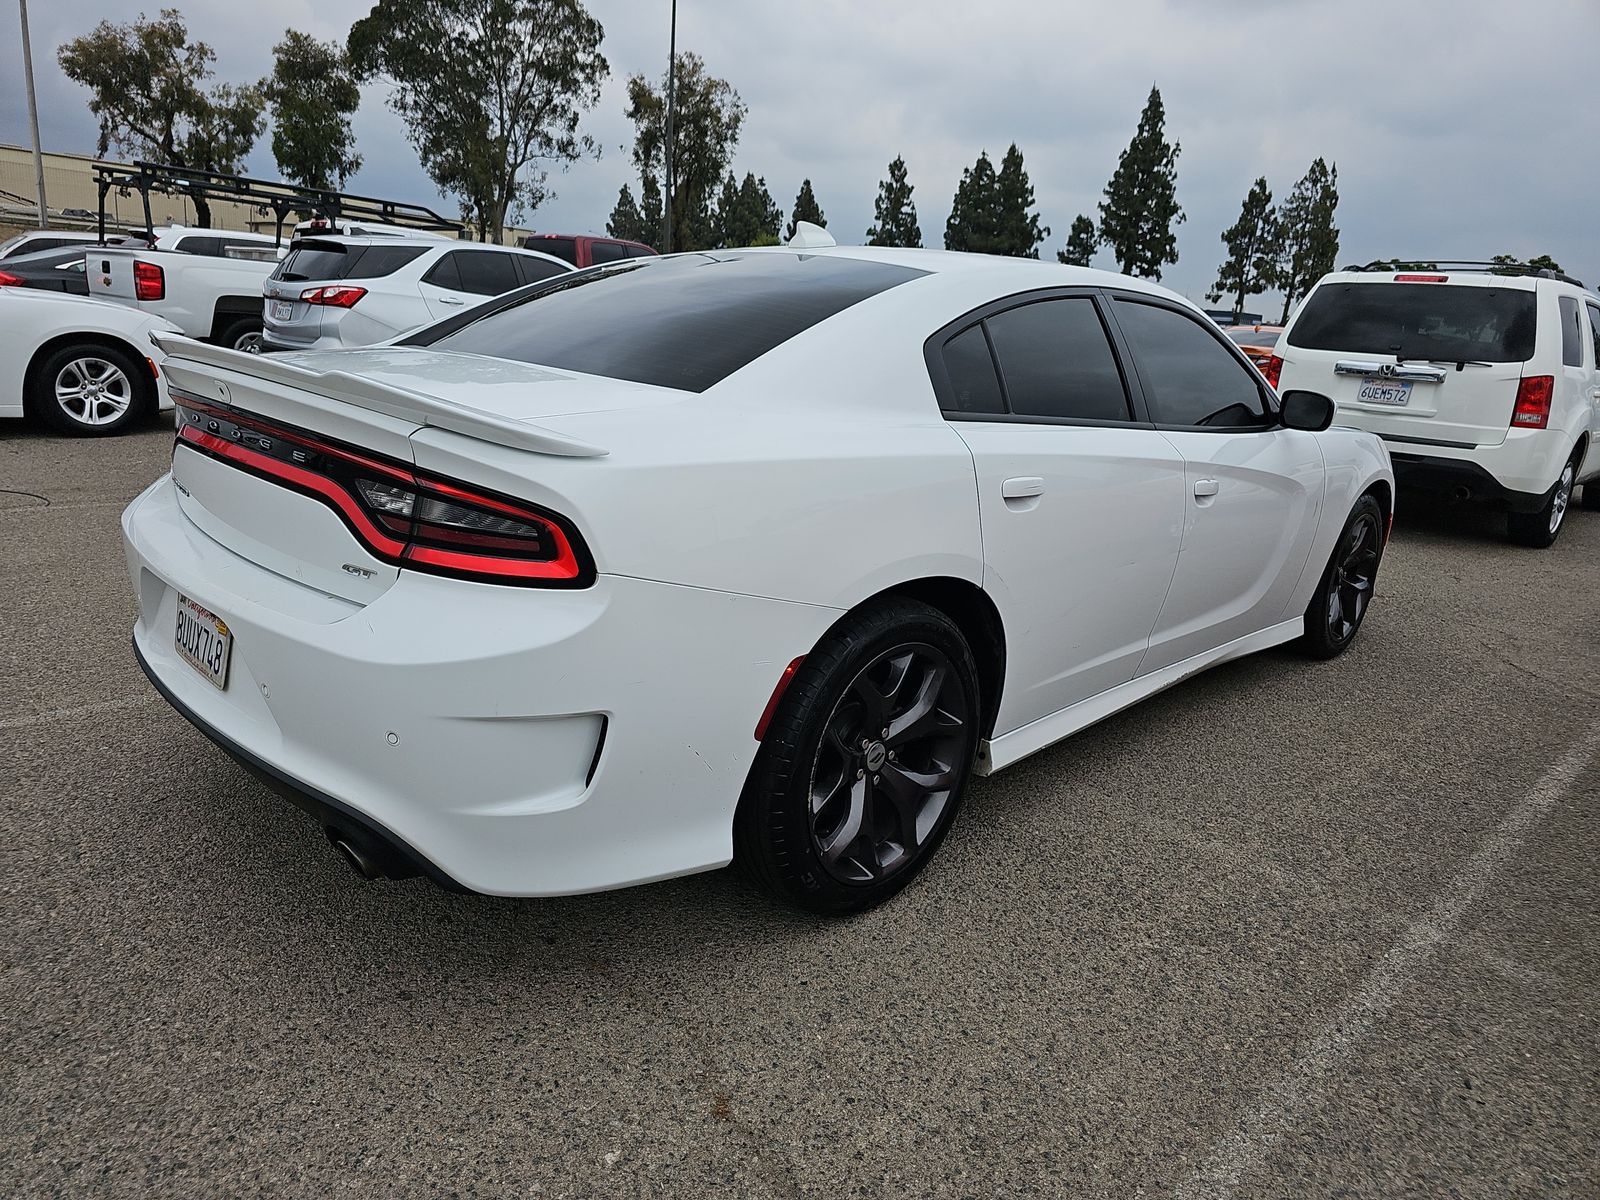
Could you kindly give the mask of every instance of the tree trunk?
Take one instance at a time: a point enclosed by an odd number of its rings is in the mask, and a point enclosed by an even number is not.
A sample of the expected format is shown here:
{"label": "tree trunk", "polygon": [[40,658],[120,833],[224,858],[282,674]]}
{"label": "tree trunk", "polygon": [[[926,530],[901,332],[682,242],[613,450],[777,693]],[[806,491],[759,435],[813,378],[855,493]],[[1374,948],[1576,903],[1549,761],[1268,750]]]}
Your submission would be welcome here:
{"label": "tree trunk", "polygon": [[196,191],[190,191],[189,196],[194,205],[197,225],[202,228],[212,228],[212,213],[208,200],[203,193]]}

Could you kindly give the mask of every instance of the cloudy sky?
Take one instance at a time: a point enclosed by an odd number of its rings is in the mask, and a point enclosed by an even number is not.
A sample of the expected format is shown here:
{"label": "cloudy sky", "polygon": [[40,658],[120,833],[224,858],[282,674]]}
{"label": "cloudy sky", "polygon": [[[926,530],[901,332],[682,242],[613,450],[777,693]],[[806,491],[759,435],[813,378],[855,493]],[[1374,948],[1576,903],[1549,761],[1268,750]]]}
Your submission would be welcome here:
{"label": "cloudy sky", "polygon": [[[1600,0],[1273,0],[1250,6],[1195,0],[985,0],[814,0],[804,5],[745,0],[679,0],[678,40],[736,87],[751,109],[735,166],[762,174],[786,211],[807,175],[839,241],[859,240],[870,222],[877,184],[896,153],[908,162],[925,243],[938,246],[959,174],[985,148],[996,161],[1012,140],[1021,146],[1050,238],[1042,255],[1052,257],[1077,212],[1092,212],[1154,82],[1167,102],[1168,136],[1182,142],[1177,192],[1189,218],[1179,229],[1180,260],[1163,281],[1197,299],[1208,289],[1223,254],[1219,239],[1258,174],[1281,199],[1318,154],[1338,165],[1342,263],[1398,256],[1549,255],[1590,284],[1600,281],[1600,95],[1594,87]],[[620,185],[631,178],[623,84],[632,72],[661,73],[666,62],[669,0],[588,0],[603,25],[612,75],[585,128],[603,145],[600,161],[582,161],[553,179],[558,196],[531,218],[537,229],[601,232]],[[340,38],[372,0],[165,0],[180,7],[192,35],[216,49],[218,79],[245,81],[270,71],[270,48],[287,27]],[[61,76],[54,48],[104,18],[123,21],[159,7],[122,0],[34,0],[30,12],[44,146],[52,151],[93,152],[96,130],[83,90]],[[423,203],[436,199],[379,87],[367,90],[355,125],[366,164],[351,188]],[[0,64],[0,142],[27,143],[18,41],[7,34]],[[251,174],[275,174],[265,138],[250,163]]]}

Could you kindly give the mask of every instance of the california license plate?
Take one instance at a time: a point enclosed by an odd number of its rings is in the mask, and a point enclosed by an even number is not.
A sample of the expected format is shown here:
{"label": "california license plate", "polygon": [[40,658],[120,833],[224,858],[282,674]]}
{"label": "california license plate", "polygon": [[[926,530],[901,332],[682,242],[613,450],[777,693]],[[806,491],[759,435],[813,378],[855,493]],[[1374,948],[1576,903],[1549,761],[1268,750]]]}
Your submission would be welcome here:
{"label": "california license plate", "polygon": [[232,635],[224,621],[215,614],[180,594],[178,601],[175,634],[175,647],[179,654],[220,691],[226,688],[231,651]]}
{"label": "california license plate", "polygon": [[1363,380],[1357,395],[1357,401],[1364,403],[1399,407],[1408,405],[1412,386],[1412,382],[1403,382],[1369,378]]}
{"label": "california license plate", "polygon": [[276,300],[271,303],[271,315],[273,320],[281,322],[290,322],[293,317],[293,303],[289,301]]}

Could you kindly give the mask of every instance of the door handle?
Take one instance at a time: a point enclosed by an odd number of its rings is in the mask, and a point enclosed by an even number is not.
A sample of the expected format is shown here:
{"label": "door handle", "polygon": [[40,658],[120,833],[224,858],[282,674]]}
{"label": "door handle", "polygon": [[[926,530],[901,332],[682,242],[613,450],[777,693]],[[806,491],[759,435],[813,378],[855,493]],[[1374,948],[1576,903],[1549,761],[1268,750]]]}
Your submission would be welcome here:
{"label": "door handle", "polygon": [[1007,500],[1033,498],[1042,495],[1045,489],[1043,479],[1039,477],[1017,477],[1005,480],[1002,486],[1002,497]]}
{"label": "door handle", "polygon": [[1207,498],[1217,496],[1219,489],[1219,482],[1215,479],[1198,479],[1193,486],[1193,493],[1196,498]]}
{"label": "door handle", "polygon": [[446,305],[459,306],[464,304],[463,300],[459,298],[450,296],[445,296],[440,298],[440,303]]}

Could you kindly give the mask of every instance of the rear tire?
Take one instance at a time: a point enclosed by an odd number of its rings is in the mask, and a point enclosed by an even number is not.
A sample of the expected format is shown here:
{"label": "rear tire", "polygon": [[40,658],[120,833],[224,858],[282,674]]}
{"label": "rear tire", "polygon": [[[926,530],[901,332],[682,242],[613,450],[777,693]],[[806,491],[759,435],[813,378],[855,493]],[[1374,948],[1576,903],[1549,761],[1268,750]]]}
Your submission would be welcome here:
{"label": "rear tire", "polygon": [[225,327],[221,333],[214,338],[215,344],[249,353],[260,353],[263,325],[262,319],[254,317],[246,317],[234,321]]}
{"label": "rear tire", "polygon": [[1312,658],[1327,660],[1342,654],[1354,640],[1370,605],[1384,548],[1385,517],[1377,499],[1365,494],[1355,505],[1339,537],[1323,575],[1304,615],[1305,631],[1300,642],[1302,650]]}
{"label": "rear tire", "polygon": [[1568,460],[1554,487],[1541,508],[1531,513],[1508,513],[1508,536],[1513,543],[1534,548],[1547,548],[1554,544],[1559,534],[1570,506],[1576,478],[1576,460]]}
{"label": "rear tire", "polygon": [[975,661],[961,632],[945,614],[918,601],[896,599],[847,616],[805,659],[774,714],[741,798],[734,825],[735,860],[743,871],[780,900],[810,912],[839,915],[870,909],[905,887],[937,850],[956,816],[978,747],[980,702]]}
{"label": "rear tire", "polygon": [[97,343],[62,346],[40,361],[31,373],[27,393],[27,410],[61,433],[78,436],[117,436],[155,407],[155,386],[146,364],[124,349]]}

